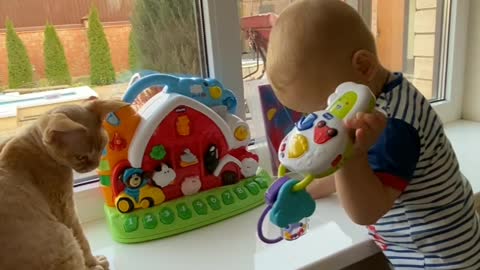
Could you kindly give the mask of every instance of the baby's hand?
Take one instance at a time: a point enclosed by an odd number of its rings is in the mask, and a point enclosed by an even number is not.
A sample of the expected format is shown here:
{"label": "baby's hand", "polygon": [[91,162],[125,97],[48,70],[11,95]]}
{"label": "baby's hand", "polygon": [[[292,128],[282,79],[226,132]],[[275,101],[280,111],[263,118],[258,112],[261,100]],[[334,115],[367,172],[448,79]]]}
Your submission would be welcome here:
{"label": "baby's hand", "polygon": [[383,132],[386,127],[387,121],[386,116],[382,113],[378,111],[375,111],[371,113],[359,113],[353,118],[349,120],[345,121],[346,127],[354,131],[354,148],[355,154],[366,154],[371,147],[375,144],[380,136]]}

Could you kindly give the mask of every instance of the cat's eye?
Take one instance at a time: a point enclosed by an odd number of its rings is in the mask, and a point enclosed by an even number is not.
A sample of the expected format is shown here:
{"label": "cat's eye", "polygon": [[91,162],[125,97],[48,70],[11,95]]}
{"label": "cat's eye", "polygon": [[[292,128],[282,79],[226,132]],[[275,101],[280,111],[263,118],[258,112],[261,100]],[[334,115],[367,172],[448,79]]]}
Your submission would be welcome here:
{"label": "cat's eye", "polygon": [[87,158],[87,156],[83,155],[76,155],[75,158],[80,161],[85,161]]}

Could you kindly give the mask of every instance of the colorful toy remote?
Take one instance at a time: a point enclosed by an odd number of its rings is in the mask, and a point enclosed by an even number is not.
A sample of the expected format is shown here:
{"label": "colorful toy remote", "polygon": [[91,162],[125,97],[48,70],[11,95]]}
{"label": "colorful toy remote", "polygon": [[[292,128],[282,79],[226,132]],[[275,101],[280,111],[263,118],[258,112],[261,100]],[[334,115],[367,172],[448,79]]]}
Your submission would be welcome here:
{"label": "colorful toy remote", "polygon": [[258,170],[258,156],[246,150],[250,140],[248,125],[235,114],[237,102],[233,93],[216,80],[174,76],[155,73],[143,76],[137,75],[132,79],[123,99],[131,104],[107,116],[104,125],[110,140],[105,150],[98,170],[105,199],[105,212],[114,239],[120,242],[129,243],[145,241],[164,237],[190,230],[224,219],[256,207],[264,202],[262,190],[266,190],[271,180],[267,174]]}
{"label": "colorful toy remote", "polygon": [[[352,147],[352,142],[344,125],[343,121],[353,116],[358,112],[370,112],[374,110],[375,104],[375,98],[368,87],[350,82],[346,82],[338,86],[336,90],[328,99],[328,106],[325,110],[312,113],[301,118],[283,140],[279,147],[278,156],[280,163],[278,175],[280,179],[276,180],[266,193],[266,199],[267,207],[260,217],[257,227],[259,238],[266,243],[275,243],[283,240],[294,240],[306,233],[308,226],[308,217],[312,215],[315,210],[315,202],[305,189],[313,179],[327,176],[338,170],[349,157]],[[270,239],[264,236],[262,229],[263,222],[268,212],[271,223],[281,228],[282,235],[274,239]],[[305,177],[300,181],[286,176],[287,171],[297,173]]]}

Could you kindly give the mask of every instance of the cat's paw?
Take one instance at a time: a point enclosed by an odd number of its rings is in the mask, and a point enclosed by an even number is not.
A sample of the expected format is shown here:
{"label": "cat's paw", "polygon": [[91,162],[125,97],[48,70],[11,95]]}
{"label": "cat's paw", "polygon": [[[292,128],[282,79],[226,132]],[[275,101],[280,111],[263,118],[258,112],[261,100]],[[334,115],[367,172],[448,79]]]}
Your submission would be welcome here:
{"label": "cat's paw", "polygon": [[109,268],[109,263],[106,257],[101,255],[99,256],[95,256],[95,258],[92,258],[92,262],[88,263],[88,269],[91,270],[108,270]]}

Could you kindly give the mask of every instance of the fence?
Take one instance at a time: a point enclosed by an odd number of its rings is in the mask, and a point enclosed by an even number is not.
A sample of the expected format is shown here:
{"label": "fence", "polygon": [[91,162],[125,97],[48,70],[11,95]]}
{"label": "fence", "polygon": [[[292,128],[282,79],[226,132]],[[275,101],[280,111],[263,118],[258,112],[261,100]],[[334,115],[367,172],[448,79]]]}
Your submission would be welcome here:
{"label": "fence", "polygon": [[90,9],[93,5],[98,9],[100,16],[101,22],[111,22],[128,21],[133,5],[134,0],[0,0],[0,31],[4,30],[4,21],[8,18],[14,22],[15,27],[19,30],[23,28],[28,28],[43,27],[47,21],[57,26],[72,25],[78,25],[82,24],[82,18],[88,15]]}

